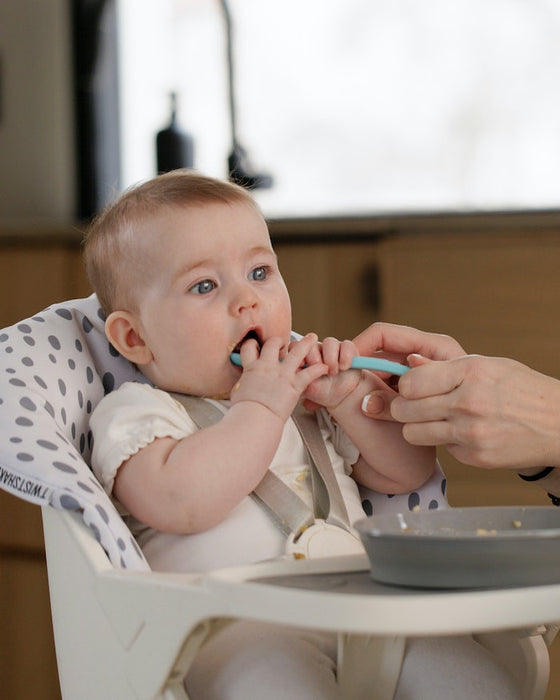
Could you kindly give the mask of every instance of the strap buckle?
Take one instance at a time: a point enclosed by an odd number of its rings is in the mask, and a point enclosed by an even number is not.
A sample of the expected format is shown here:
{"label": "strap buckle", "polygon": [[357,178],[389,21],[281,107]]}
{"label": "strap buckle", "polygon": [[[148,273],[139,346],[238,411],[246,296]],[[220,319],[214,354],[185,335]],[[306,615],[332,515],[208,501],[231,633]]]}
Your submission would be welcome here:
{"label": "strap buckle", "polygon": [[363,554],[364,548],[359,537],[340,527],[331,524],[322,519],[316,519],[313,524],[297,533],[292,533],[288,538],[286,544],[286,553],[289,558],[302,559],[311,559],[344,555]]}

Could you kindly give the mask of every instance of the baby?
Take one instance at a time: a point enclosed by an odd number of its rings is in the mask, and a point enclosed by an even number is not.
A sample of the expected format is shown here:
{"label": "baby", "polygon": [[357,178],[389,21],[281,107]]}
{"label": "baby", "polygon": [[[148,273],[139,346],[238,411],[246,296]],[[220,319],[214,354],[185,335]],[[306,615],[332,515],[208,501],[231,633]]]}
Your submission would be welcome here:
{"label": "baby", "polygon": [[[289,538],[271,511],[251,496],[269,470],[313,510],[312,463],[292,415],[303,398],[320,407],[316,419],[351,526],[342,550],[354,551],[357,543],[351,524],[364,515],[357,484],[384,493],[405,493],[419,488],[434,473],[435,454],[432,448],[414,447],[404,441],[399,424],[369,421],[360,411],[363,398],[383,382],[375,373],[349,369],[356,350],[352,343],[328,338],[320,344],[313,333],[292,341],[290,299],[279,270],[265,220],[249,193],[234,185],[184,170],[160,176],[125,193],[94,221],[85,242],[85,256],[89,277],[107,316],[105,333],[115,349],[139,367],[147,382],[126,384],[101,400],[90,421],[94,437],[93,470],[115,500],[154,569],[196,571],[284,556]],[[335,636],[237,621],[206,644],[184,682],[191,698],[283,697],[338,698],[335,673],[336,647]],[[478,677],[484,679],[483,692],[501,686],[500,692],[486,697],[514,697],[508,680],[471,639],[445,641],[446,654],[458,643],[457,658],[476,658]],[[433,683],[427,659],[434,663],[440,655],[425,650],[434,640],[414,640],[407,651],[396,697],[418,675]],[[214,424],[200,429],[176,395],[198,397],[224,415]],[[241,352],[242,369],[230,361],[231,351]],[[431,684],[427,694],[416,697],[439,697]],[[465,662],[465,677],[473,672]]]}

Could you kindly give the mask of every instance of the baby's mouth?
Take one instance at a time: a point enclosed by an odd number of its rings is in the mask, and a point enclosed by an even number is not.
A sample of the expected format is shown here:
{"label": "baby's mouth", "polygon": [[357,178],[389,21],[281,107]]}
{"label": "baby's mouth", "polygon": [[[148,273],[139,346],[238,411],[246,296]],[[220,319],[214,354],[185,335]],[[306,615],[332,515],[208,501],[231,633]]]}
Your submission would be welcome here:
{"label": "baby's mouth", "polygon": [[256,340],[258,345],[259,351],[262,347],[263,343],[260,337],[258,332],[255,330],[250,330],[233,348],[232,352],[239,353],[243,344],[248,340],[252,339]]}

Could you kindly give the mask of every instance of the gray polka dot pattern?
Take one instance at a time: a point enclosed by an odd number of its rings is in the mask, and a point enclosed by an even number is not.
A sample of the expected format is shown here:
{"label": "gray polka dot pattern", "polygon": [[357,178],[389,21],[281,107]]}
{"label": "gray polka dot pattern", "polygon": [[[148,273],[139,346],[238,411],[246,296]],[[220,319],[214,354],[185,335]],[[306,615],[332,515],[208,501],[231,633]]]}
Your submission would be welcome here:
{"label": "gray polka dot pattern", "polygon": [[360,492],[362,499],[362,506],[366,516],[374,514],[411,511],[419,509],[424,510],[444,509],[449,507],[446,495],[446,478],[439,464],[429,481],[416,491],[408,494],[388,495],[378,493],[362,488]]}
{"label": "gray polka dot pattern", "polygon": [[97,299],[93,294],[90,298],[75,300],[54,305],[32,317],[0,331],[0,418],[6,438],[0,442],[0,487],[31,502],[79,512],[107,553],[114,566],[139,569],[149,568],[141,552],[108,496],[99,485],[88,466],[91,454],[90,414],[102,396],[126,381],[144,381],[135,367],[119,355],[108,345],[104,333],[104,323]]}

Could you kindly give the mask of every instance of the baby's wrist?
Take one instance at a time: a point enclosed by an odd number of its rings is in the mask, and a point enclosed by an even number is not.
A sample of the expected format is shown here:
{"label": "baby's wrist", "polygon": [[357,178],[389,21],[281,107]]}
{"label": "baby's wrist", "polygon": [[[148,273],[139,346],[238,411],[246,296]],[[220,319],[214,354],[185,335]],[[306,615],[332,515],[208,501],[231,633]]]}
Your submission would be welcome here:
{"label": "baby's wrist", "polygon": [[337,403],[329,406],[323,406],[334,419],[346,412],[354,410],[356,401],[360,407],[364,397],[368,393],[368,389],[363,386],[363,382],[361,379],[353,388],[340,397]]}
{"label": "baby's wrist", "polygon": [[[272,403],[267,400],[262,400],[258,398],[240,397],[235,400],[232,400],[232,408],[236,406],[243,407],[247,407],[254,411],[256,409],[265,416],[273,417],[279,421],[284,425],[291,414],[291,411],[278,410],[278,407],[272,405]],[[262,411],[264,408],[264,414]]]}

